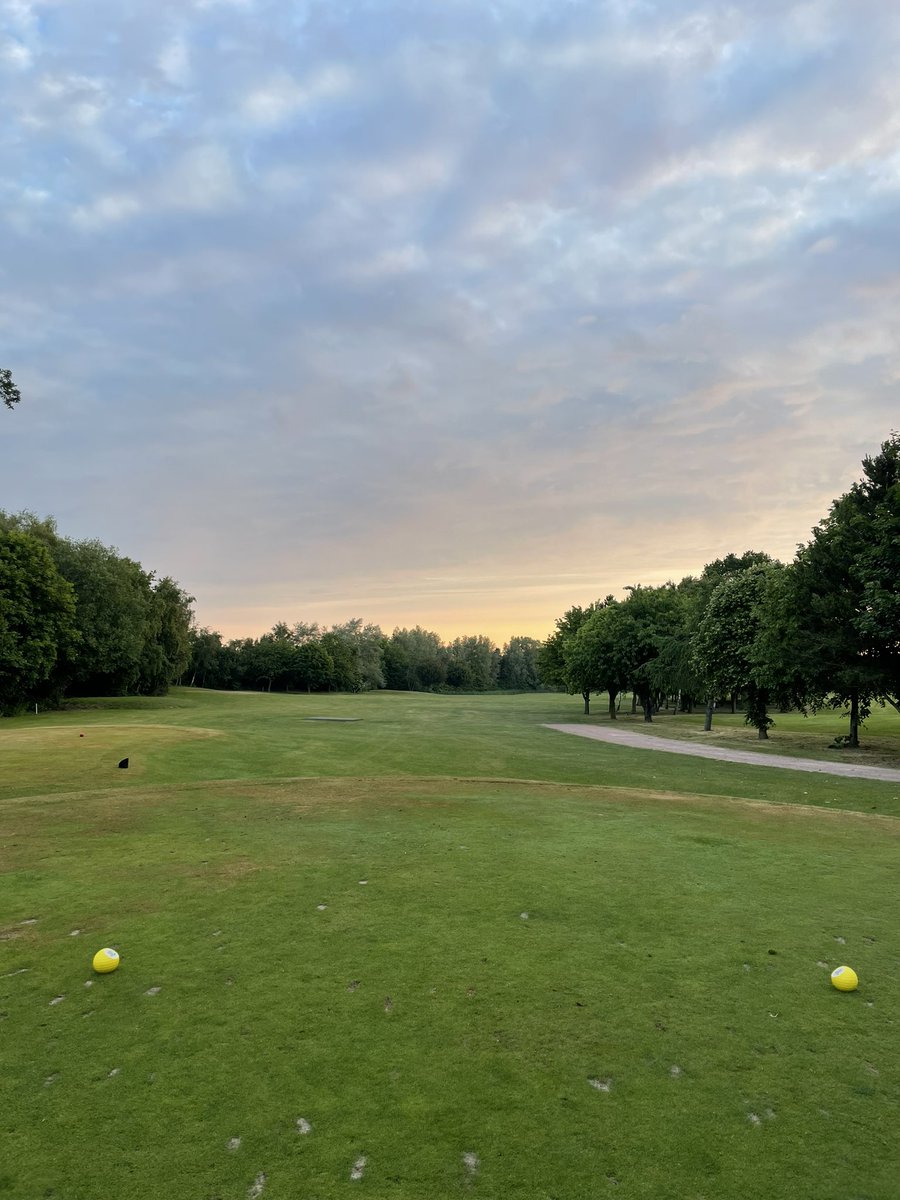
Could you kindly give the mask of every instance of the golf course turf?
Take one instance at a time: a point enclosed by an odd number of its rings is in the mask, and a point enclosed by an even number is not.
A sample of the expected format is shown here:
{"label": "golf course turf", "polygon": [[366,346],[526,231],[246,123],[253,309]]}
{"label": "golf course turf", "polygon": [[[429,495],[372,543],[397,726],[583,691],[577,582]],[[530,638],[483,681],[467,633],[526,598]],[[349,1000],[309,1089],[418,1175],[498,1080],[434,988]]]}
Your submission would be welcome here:
{"label": "golf course turf", "polygon": [[[578,1200],[582,1198],[896,1200],[900,1167],[898,880],[900,802],[898,785],[699,760],[564,737],[541,724],[577,720],[579,701],[563,695],[452,697],[390,693],[322,697],[176,691],[163,700],[88,701],[70,711],[0,721],[0,1195],[26,1199],[330,1200],[342,1196]],[[846,962],[859,972],[860,990],[842,995],[829,985],[829,970]],[[121,952],[121,968],[106,977],[91,972],[93,952],[107,945]],[[825,742],[843,727],[833,715],[819,720]]]}

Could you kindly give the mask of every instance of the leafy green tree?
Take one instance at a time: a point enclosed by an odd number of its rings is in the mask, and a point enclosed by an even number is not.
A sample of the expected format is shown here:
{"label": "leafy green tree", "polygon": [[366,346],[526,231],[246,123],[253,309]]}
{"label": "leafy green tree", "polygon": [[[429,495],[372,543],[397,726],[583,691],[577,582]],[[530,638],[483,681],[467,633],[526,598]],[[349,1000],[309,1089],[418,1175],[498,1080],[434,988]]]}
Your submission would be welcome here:
{"label": "leafy green tree", "polygon": [[570,694],[580,693],[583,701],[585,715],[590,715],[590,693],[596,689],[593,668],[584,658],[573,663],[571,643],[580,629],[596,609],[615,602],[611,595],[603,601],[598,601],[585,607],[575,605],[557,619],[555,632],[543,643],[538,656],[538,668],[542,681],[548,686],[566,690]]}
{"label": "leafy green tree", "polygon": [[859,746],[859,729],[874,702],[886,701],[897,707],[900,699],[900,436],[895,434],[882,444],[880,454],[863,460],[863,479],[833,503],[827,517],[816,527],[809,542],[799,548],[795,564],[793,601],[800,616],[796,655],[806,665],[815,704],[829,703],[849,709],[849,746]]}
{"label": "leafy green tree", "polygon": [[20,402],[21,395],[13,380],[12,375],[10,370],[6,368],[0,368],[0,397],[2,397],[4,405],[10,409]]}
{"label": "leafy green tree", "polygon": [[355,641],[338,627],[326,633],[320,638],[320,644],[330,658],[332,666],[329,681],[329,688],[336,691],[355,692],[362,690],[358,668],[358,653]]}
{"label": "leafy green tree", "polygon": [[152,584],[149,610],[144,632],[144,640],[136,689],[140,694],[164,695],[170,685],[182,677],[190,662],[190,634],[193,598],[185,592],[169,577],[164,577]]}
{"label": "leafy green tree", "polygon": [[334,662],[320,640],[306,640],[297,648],[295,671],[298,685],[309,692],[325,690],[334,675]]}
{"label": "leafy green tree", "polygon": [[445,682],[447,677],[446,655],[439,635],[418,626],[411,630],[396,628],[389,639],[384,641],[384,670],[386,685],[389,689],[404,690],[427,690]]}
{"label": "leafy green tree", "polygon": [[478,635],[457,638],[446,648],[446,680],[453,686],[475,691],[489,690],[494,684],[494,646],[488,637]]}
{"label": "leafy green tree", "polygon": [[146,664],[148,636],[154,622],[152,580],[138,563],[95,540],[76,541],[55,539],[52,552],[61,573],[73,585],[76,605],[76,622],[80,636],[75,652],[61,666],[66,687],[84,695],[118,695],[138,689]]}
{"label": "leafy green tree", "polygon": [[192,628],[189,632],[190,656],[189,664],[186,672],[189,677],[189,686],[210,687],[222,687],[221,680],[224,648],[221,633],[205,628]]}
{"label": "leafy green tree", "polygon": [[617,719],[616,702],[618,694],[626,688],[633,670],[633,663],[629,655],[622,604],[609,596],[605,601],[594,606],[575,634],[567,640],[564,651],[565,675],[571,688],[581,692],[585,705],[585,714],[589,714],[589,697],[591,692],[608,694],[608,713],[611,720]]}
{"label": "leafy green tree", "polygon": [[658,687],[655,681],[655,670],[661,647],[678,621],[680,602],[675,584],[668,583],[658,587],[633,586],[626,589],[629,593],[622,605],[621,653],[630,666],[630,683],[642,707],[644,720],[651,723],[654,710],[658,705]]}
{"label": "leafy green tree", "polygon": [[512,636],[504,646],[500,656],[497,671],[497,683],[500,688],[515,691],[533,691],[540,687],[540,678],[538,661],[542,643],[538,640],[527,636]]}
{"label": "leafy green tree", "polygon": [[[353,659],[352,684],[347,690],[357,691],[378,689],[385,686],[383,651],[384,635],[378,626],[371,624],[365,624],[361,618],[354,618],[342,624],[333,625],[330,632],[340,638],[351,647]],[[335,663],[335,670],[339,669]]]}
{"label": "leafy green tree", "polygon": [[773,606],[772,595],[781,594],[780,576],[784,569],[779,563],[751,567],[737,574],[727,575],[714,591],[693,640],[695,667],[709,695],[718,695],[738,689],[747,693],[748,703],[745,721],[757,728],[759,739],[766,739],[773,721],[768,714],[769,699],[783,687],[783,677],[776,659],[761,651],[760,640],[765,630],[765,615]]}
{"label": "leafy green tree", "polygon": [[59,658],[76,639],[74,598],[71,585],[61,576],[46,545],[34,536],[14,530],[0,531],[0,711],[6,714],[18,711],[49,678]]}
{"label": "leafy green tree", "polygon": [[275,625],[271,631],[263,635],[249,646],[244,647],[244,659],[247,678],[251,687],[265,686],[265,690],[271,692],[274,686],[286,689],[294,671],[295,667],[297,649],[290,629],[282,622]]}
{"label": "leafy green tree", "polygon": [[692,712],[695,700],[702,695],[702,684],[694,669],[691,640],[698,624],[703,607],[713,589],[695,578],[687,576],[674,587],[674,603],[664,628],[658,629],[656,634],[657,654],[646,666],[647,675],[653,689],[663,696],[675,696],[677,708],[683,712]]}

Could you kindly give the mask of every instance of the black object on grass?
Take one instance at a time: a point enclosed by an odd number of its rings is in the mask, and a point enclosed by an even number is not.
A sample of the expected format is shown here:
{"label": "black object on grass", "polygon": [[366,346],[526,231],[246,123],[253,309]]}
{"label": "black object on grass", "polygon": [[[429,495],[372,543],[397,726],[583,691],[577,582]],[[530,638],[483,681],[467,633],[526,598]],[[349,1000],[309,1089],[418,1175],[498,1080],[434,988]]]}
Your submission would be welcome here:
{"label": "black object on grass", "polygon": [[121,769],[127,769],[129,766],[129,759],[127,757],[119,761],[118,766]]}

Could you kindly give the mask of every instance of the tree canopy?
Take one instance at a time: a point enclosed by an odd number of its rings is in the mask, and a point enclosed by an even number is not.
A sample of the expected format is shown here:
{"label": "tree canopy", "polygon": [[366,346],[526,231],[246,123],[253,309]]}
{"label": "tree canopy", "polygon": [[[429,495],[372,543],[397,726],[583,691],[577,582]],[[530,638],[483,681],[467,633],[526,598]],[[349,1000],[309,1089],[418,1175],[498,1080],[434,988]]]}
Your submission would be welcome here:
{"label": "tree canopy", "polygon": [[21,399],[21,394],[18,388],[13,381],[11,370],[4,368],[0,368],[0,397],[2,397],[4,405],[11,410]]}

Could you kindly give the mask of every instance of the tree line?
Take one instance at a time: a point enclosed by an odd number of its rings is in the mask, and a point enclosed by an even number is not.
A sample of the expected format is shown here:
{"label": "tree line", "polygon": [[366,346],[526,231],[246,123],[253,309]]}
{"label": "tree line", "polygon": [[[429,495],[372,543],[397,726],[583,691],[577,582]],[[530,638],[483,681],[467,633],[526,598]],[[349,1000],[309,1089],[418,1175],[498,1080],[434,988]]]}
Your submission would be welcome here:
{"label": "tree line", "polygon": [[537,669],[541,642],[529,637],[514,637],[500,650],[485,636],[460,637],[445,645],[436,633],[420,628],[395,630],[391,636],[357,618],[326,629],[314,624],[280,622],[260,637],[225,641],[218,632],[193,625],[192,598],[171,578],[146,571],[140,564],[95,540],[73,540],[60,535],[52,518],[0,512],[0,714],[10,715],[37,704],[45,708],[57,706],[68,696],[161,695],[173,682],[209,688],[292,691],[358,691],[381,688],[442,691],[535,690],[543,686]]}
{"label": "tree line", "polygon": [[34,705],[56,707],[66,695],[164,694],[170,683],[187,669],[191,651],[192,599],[168,576],[160,577],[96,540],[74,540],[60,536],[52,518],[40,519],[30,513],[8,514],[0,511],[0,713],[8,715]]}
{"label": "tree line", "polygon": [[260,638],[233,639],[225,643],[218,632],[203,628],[191,632],[191,660],[183,682],[204,687],[277,691],[361,691],[382,688],[417,691],[479,692],[497,689],[516,691],[538,690],[543,686],[537,664],[543,643],[531,637],[511,637],[501,650],[486,635],[463,636],[445,644],[437,633],[421,628],[397,628],[387,637],[378,626],[356,619],[324,629],[317,624],[278,624]]}
{"label": "tree line", "polygon": [[630,693],[647,721],[669,699],[685,712],[702,705],[708,729],[717,703],[740,700],[748,722],[766,738],[773,708],[845,707],[850,717],[847,743],[858,746],[860,725],[876,703],[900,704],[900,435],[892,434],[878,454],[863,460],[863,477],[836,501],[788,565],[753,550],[709,563],[700,574],[656,587],[630,586],[623,601],[610,597],[567,610],[546,642],[514,636],[501,648],[480,634],[444,642],[432,630],[396,628],[390,636],[359,618],[327,628],[314,624],[280,622],[260,637],[225,641],[219,632],[192,626],[192,599],[168,576],[160,577],[95,540],[77,541],[60,536],[52,519],[0,513],[0,712],[11,713],[31,704],[56,705],[66,695],[162,694],[173,681],[208,688],[296,691],[423,690],[457,692],[554,688],[582,694],[586,714],[593,694],[607,693],[609,716],[615,720],[623,694]]}
{"label": "tree line", "polygon": [[572,607],[559,619],[540,656],[542,679],[582,695],[586,714],[593,693],[608,693],[609,717],[615,720],[621,695],[631,691],[647,722],[665,699],[672,697],[684,712],[703,704],[706,730],[711,727],[716,702],[743,700],[746,721],[765,739],[772,723],[771,708],[815,710],[827,705],[847,710],[850,730],[840,742],[858,747],[860,725],[875,704],[900,705],[900,436],[893,434],[875,455],[863,459],[862,479],[836,500],[788,565],[759,552],[734,553],[707,565],[700,575],[658,587],[631,587],[621,602],[611,596],[584,607]]}

